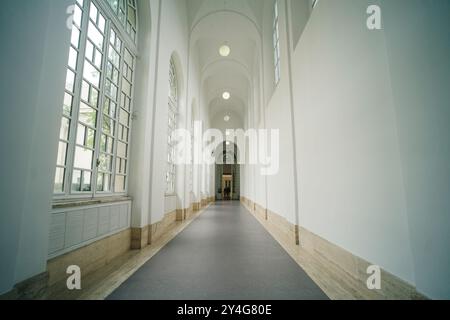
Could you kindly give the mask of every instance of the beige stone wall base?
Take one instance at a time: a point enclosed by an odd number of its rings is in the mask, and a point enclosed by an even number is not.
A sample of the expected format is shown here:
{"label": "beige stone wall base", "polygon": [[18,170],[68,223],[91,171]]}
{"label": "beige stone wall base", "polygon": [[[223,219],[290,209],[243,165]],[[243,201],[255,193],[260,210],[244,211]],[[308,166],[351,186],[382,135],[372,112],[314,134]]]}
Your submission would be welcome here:
{"label": "beige stone wall base", "polygon": [[184,209],[177,209],[176,212],[176,221],[184,221],[186,218],[186,211],[188,210]]}
{"label": "beige stone wall base", "polygon": [[[326,261],[325,263],[332,265],[339,268],[356,280],[357,283],[361,284],[360,289],[363,295],[370,296],[374,294],[374,291],[368,289],[366,283],[369,276],[367,273],[367,268],[372,265],[376,265],[365,260],[326,240],[304,228],[300,227],[299,232],[301,246],[306,250],[316,256],[320,257]],[[381,268],[381,289],[375,291],[382,299],[426,299],[426,297],[418,292],[414,286],[395,276]]]}
{"label": "beige stone wall base", "polygon": [[0,296],[0,300],[43,300],[47,298],[48,290],[48,284],[49,276],[48,272],[44,272],[31,278],[24,281],[14,286],[14,289],[9,292],[5,294]]}
{"label": "beige stone wall base", "polygon": [[366,272],[368,266],[374,265],[361,258],[299,226],[293,225],[281,216],[268,210],[246,198],[242,197],[241,202],[244,206],[268,231],[283,247],[291,256],[325,292],[331,299],[398,299],[402,300],[417,299],[427,299],[421,294],[413,286],[386,271],[381,268],[381,290],[368,290],[366,283],[369,276]]}
{"label": "beige stone wall base", "polygon": [[49,279],[48,281],[49,287],[60,283],[63,287],[67,278],[66,272],[68,267],[72,265],[76,265],[80,267],[82,275],[83,276],[87,275],[106,265],[111,261],[121,255],[129,251],[131,247],[132,232],[130,228],[121,232],[95,242],[91,244],[58,257],[49,260],[47,264],[47,268],[49,275]]}
{"label": "beige stone wall base", "polygon": [[140,228],[132,228],[131,231],[131,249],[134,250],[138,249],[142,249],[148,245],[148,238],[149,228],[150,227],[147,226]]}
{"label": "beige stone wall base", "polygon": [[173,211],[173,212],[166,214],[162,220],[149,226],[148,240],[148,244],[151,244],[158,240],[172,225],[178,221],[177,218],[177,211]]}
{"label": "beige stone wall base", "polygon": [[201,208],[201,203],[199,202],[195,202],[197,203],[193,203],[193,208],[194,212],[196,212],[200,210]]}

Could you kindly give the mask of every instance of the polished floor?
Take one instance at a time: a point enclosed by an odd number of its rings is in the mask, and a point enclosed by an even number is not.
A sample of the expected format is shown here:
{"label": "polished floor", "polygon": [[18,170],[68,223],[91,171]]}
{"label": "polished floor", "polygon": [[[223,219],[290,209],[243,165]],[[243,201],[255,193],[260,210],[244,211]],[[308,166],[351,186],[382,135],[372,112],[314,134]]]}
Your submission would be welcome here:
{"label": "polished floor", "polygon": [[149,299],[190,300],[217,299],[230,300],[253,299],[257,300],[268,299],[328,299],[322,291],[259,223],[237,202],[219,202],[210,207],[190,225],[128,279],[107,298],[112,300],[125,299],[135,299],[140,300]]}

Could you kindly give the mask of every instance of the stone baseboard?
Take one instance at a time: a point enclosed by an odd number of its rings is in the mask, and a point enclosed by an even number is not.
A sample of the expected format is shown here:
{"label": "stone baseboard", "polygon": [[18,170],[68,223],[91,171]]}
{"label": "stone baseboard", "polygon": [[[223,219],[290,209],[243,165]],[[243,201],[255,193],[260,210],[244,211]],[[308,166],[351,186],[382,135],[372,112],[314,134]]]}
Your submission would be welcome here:
{"label": "stone baseboard", "polygon": [[173,211],[173,212],[166,214],[162,220],[149,226],[148,240],[148,244],[151,244],[158,240],[172,225],[178,221],[177,218],[177,211]]}
{"label": "stone baseboard", "polygon": [[177,209],[176,212],[176,221],[182,221],[186,220],[187,210],[188,209]]}
{"label": "stone baseboard", "polygon": [[200,211],[201,209],[201,204],[200,202],[196,202],[192,204],[193,206],[194,213],[195,212]]}
{"label": "stone baseboard", "polygon": [[82,276],[89,274],[106,265],[111,261],[121,255],[129,251],[131,247],[132,231],[130,228],[121,232],[95,242],[84,247],[80,248],[58,257],[49,260],[47,264],[47,268],[49,276],[48,282],[48,286],[59,285],[65,286],[65,282],[68,276],[66,273],[68,267],[72,265],[80,266]]}
{"label": "stone baseboard", "polygon": [[192,218],[194,214],[194,207],[192,203],[191,206],[187,209],[186,220],[187,220]]}
{"label": "stone baseboard", "polygon": [[49,273],[45,272],[40,274],[26,280],[14,286],[13,290],[5,294],[0,296],[0,300],[46,300],[48,293],[48,287]]}
{"label": "stone baseboard", "polygon": [[149,232],[149,226],[146,226],[142,228],[132,228],[131,231],[131,249],[134,250],[141,249],[145,248],[148,244]]}
{"label": "stone baseboard", "polygon": [[[323,283],[321,287],[326,288],[330,279],[319,279],[323,274],[332,275],[340,278],[337,282],[346,282],[345,285],[353,291],[353,296],[365,299],[393,299],[404,300],[427,299],[425,296],[418,292],[414,286],[395,276],[381,268],[381,290],[369,290],[366,285],[368,277],[367,268],[375,263],[369,262],[326,240],[304,228],[294,225],[278,214],[266,209],[249,199],[242,197],[241,201],[244,206],[269,232],[285,249],[296,261],[305,261],[305,253],[310,254],[315,263],[318,263],[323,270],[316,275],[315,280],[319,280]],[[336,297],[336,295],[332,294],[330,296]]]}

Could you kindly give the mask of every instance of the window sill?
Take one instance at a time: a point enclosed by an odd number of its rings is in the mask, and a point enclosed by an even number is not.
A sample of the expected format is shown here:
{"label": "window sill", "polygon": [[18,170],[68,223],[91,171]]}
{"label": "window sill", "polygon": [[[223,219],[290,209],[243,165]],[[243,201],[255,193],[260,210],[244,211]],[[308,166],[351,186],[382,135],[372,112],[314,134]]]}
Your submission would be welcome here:
{"label": "window sill", "polygon": [[52,209],[64,209],[78,207],[88,206],[92,205],[107,204],[128,201],[132,200],[132,198],[128,196],[113,196],[111,197],[98,198],[80,199],[54,200],[52,204]]}

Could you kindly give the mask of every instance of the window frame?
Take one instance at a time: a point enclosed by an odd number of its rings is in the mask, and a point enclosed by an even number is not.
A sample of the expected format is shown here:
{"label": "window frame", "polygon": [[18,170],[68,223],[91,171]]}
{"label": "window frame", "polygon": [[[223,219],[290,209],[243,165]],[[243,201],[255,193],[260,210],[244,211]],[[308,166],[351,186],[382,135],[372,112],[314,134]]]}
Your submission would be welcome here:
{"label": "window frame", "polygon": [[[131,40],[121,24],[117,25],[117,20],[106,0],[74,0],[74,6],[78,6],[82,10],[81,25],[76,27],[79,31],[78,47],[75,71],[67,65],[66,69],[75,72],[74,89],[71,94],[72,98],[69,132],[69,137],[66,152],[66,163],[64,167],[65,173],[63,180],[63,191],[57,193],[55,176],[53,199],[57,201],[80,199],[89,199],[128,195],[129,165],[134,96],[137,55],[137,46]],[[83,169],[79,170],[75,168],[75,154],[77,147],[81,147],[78,142],[81,104],[85,104],[82,98],[83,93],[82,89],[84,83],[89,83],[89,88],[94,86],[85,77],[85,65],[88,61],[99,73],[99,84],[97,88],[95,128],[89,128],[94,130],[94,140],[92,148],[92,158],[91,169]],[[121,174],[115,171],[118,157],[118,150],[121,104],[121,98],[123,89],[122,84],[125,78],[124,69],[126,49],[130,53],[133,60],[131,83],[131,99],[129,112],[128,140],[127,145],[124,189],[116,193],[116,176]],[[107,92],[106,87],[109,57],[111,47],[110,38],[113,31],[121,41],[120,58],[117,77],[116,110],[114,118],[104,114],[104,104],[107,98]],[[109,155],[111,160],[110,167],[109,191],[97,191],[99,174],[105,174],[101,168],[100,155],[105,154],[101,149],[102,136],[107,134],[103,131],[104,118],[107,116],[113,120],[115,127],[113,136],[112,151]],[[86,49],[89,42],[95,42],[87,35],[92,22],[91,15],[91,3],[97,8],[97,21],[101,15],[104,19],[103,44],[101,52],[102,56],[99,68],[89,57]],[[76,171],[80,171],[82,176],[84,172],[91,172],[90,191],[79,191],[73,190],[73,178]],[[93,51],[94,61],[98,49],[94,44]],[[57,162],[55,169],[62,168]],[[68,93],[65,87],[64,91],[65,97]],[[72,40],[69,51],[73,48]],[[66,117],[63,113],[61,120]],[[86,139],[87,132],[83,138]],[[89,99],[91,91],[89,91]]]}
{"label": "window frame", "polygon": [[175,62],[173,57],[171,56],[169,68],[169,84],[168,105],[167,142],[166,165],[166,188],[165,192],[166,196],[176,195],[176,187],[177,173],[176,166],[174,161],[176,149],[176,144],[171,139],[173,134],[178,127],[179,103],[179,99],[178,76]]}
{"label": "window frame", "polygon": [[281,78],[281,58],[280,41],[280,37],[279,20],[280,16],[279,5],[278,0],[275,0],[273,5],[274,11],[273,10],[272,32],[273,44],[272,48],[273,50],[272,55],[273,53],[274,73],[274,82],[276,88],[280,82]]}

